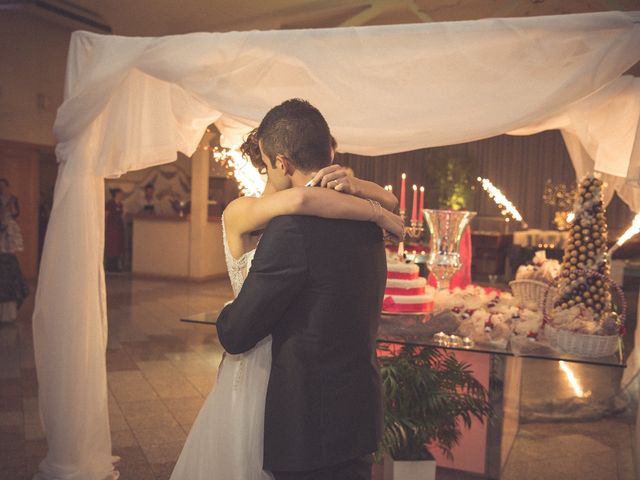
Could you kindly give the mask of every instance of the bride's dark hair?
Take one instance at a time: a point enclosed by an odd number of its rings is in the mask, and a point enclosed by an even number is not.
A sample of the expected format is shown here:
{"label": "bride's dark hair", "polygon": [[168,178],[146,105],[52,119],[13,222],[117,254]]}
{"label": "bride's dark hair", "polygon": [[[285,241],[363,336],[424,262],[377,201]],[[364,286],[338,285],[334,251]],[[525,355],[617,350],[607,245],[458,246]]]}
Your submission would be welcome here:
{"label": "bride's dark hair", "polygon": [[253,129],[247,136],[240,148],[242,155],[249,160],[256,169],[262,174],[266,174],[267,168],[262,158],[259,145],[259,141],[257,135],[257,129]]}

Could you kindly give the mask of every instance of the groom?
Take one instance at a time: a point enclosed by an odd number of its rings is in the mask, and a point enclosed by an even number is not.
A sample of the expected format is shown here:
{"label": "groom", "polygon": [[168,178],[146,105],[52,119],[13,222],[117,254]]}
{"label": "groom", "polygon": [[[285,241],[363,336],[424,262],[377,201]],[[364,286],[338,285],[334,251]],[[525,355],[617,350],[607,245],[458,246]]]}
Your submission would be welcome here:
{"label": "groom", "polygon": [[[217,322],[219,339],[225,350],[234,354],[246,352],[267,335],[272,335],[272,365],[266,400],[264,444],[264,469],[272,472],[276,480],[355,480],[371,478],[371,453],[377,449],[382,427],[381,390],[375,352],[375,342],[386,277],[386,265],[382,231],[373,223],[300,216],[283,216],[270,221],[260,241],[249,274],[236,300],[222,310]],[[320,112],[306,101],[292,99],[268,111],[257,131],[261,153],[271,182],[279,189],[305,186],[316,171],[331,164],[332,151],[329,127]]]}

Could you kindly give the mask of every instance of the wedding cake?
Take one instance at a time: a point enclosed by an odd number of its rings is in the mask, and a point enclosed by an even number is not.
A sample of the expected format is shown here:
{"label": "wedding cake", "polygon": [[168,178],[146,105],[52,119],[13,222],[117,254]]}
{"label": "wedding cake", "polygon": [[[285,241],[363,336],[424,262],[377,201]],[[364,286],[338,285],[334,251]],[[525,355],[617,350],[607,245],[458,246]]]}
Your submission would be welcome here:
{"label": "wedding cake", "polygon": [[417,265],[412,263],[407,263],[391,258],[387,261],[387,279],[383,307],[383,311],[389,313],[425,313],[431,311],[433,307],[433,294],[427,294],[426,278],[419,276],[419,269]]}

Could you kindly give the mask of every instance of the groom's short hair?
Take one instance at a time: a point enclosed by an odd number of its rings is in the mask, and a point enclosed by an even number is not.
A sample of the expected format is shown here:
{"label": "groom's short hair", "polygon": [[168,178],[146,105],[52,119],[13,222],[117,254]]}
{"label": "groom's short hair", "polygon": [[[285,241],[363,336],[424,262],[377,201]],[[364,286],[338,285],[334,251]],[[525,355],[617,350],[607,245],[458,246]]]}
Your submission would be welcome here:
{"label": "groom's short hair", "polygon": [[271,109],[265,116],[257,130],[257,138],[261,143],[262,149],[274,167],[276,155],[283,155],[299,169],[304,172],[316,171],[331,164],[332,158],[332,138],[328,124],[318,109],[305,100],[295,98],[287,100],[281,104]]}

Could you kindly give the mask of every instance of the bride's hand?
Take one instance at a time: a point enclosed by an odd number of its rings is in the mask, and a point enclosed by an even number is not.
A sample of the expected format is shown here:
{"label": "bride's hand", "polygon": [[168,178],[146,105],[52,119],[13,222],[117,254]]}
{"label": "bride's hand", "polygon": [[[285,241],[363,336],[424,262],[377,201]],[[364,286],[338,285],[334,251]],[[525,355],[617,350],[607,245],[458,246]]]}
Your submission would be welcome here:
{"label": "bride's hand", "polygon": [[403,240],[404,234],[404,223],[401,217],[385,209],[381,209],[381,212],[377,221],[378,226],[387,232],[400,241]]}
{"label": "bride's hand", "polygon": [[318,171],[310,182],[311,185],[318,185],[327,188],[333,189],[340,192],[358,196],[360,193],[359,179],[353,175],[350,169],[345,168],[338,164],[333,164]]}

